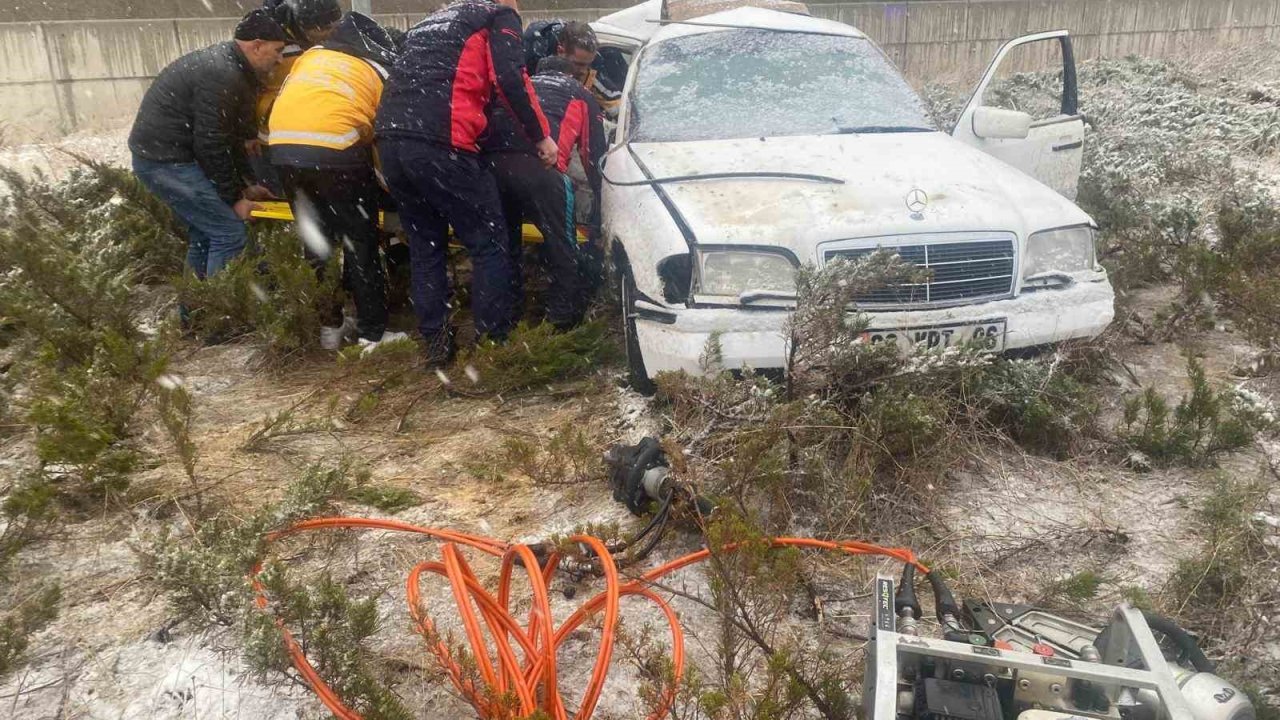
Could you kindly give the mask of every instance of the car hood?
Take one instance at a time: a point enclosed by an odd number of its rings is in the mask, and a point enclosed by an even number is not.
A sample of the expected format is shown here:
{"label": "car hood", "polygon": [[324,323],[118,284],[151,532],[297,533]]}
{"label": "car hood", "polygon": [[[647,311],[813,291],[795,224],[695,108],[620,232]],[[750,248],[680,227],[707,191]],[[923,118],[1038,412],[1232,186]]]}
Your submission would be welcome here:
{"label": "car hood", "polygon": [[[719,179],[661,184],[701,244],[777,245],[791,250],[802,262],[817,261],[816,246],[824,241],[922,233],[981,231],[1011,231],[1023,237],[1036,230],[1091,222],[1088,216],[1071,202],[1025,174],[940,132],[787,137],[666,143],[633,143],[630,147],[653,178],[714,173],[753,172],[782,172],[821,175],[841,179],[841,184],[770,178]],[[907,209],[907,197],[918,189],[927,194],[927,206],[919,214]]]}

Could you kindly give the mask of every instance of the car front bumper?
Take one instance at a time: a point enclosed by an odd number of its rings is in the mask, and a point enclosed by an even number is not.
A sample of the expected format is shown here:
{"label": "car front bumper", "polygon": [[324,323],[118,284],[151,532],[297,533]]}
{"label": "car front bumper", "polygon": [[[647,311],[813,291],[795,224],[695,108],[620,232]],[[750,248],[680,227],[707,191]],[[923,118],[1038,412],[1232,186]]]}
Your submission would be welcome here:
{"label": "car front bumper", "polygon": [[[699,372],[710,340],[715,337],[720,345],[720,367],[727,369],[747,367],[758,369],[782,368],[785,364],[788,310],[773,308],[678,308],[660,314],[643,312],[636,319],[636,332],[647,373],[652,377],[663,371]],[[1067,288],[1026,292],[1014,298],[964,306],[934,309],[867,313],[872,330],[902,329],[981,322],[1002,319],[1006,321],[1006,350],[1042,345],[1099,335],[1114,319],[1114,291],[1104,276],[1098,281],[1078,282]]]}

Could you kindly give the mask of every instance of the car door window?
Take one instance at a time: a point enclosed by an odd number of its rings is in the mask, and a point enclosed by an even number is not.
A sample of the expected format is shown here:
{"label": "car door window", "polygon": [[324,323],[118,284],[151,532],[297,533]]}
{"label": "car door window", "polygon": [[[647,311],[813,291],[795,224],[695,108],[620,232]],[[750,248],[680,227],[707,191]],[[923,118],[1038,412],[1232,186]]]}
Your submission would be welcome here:
{"label": "car door window", "polygon": [[1077,113],[1070,98],[1066,97],[1064,78],[1067,66],[1063,57],[1064,44],[1056,39],[1023,44],[1012,48],[999,65],[984,94],[982,105],[1030,114],[1034,123],[1041,123]]}
{"label": "car door window", "polygon": [[1071,41],[1068,31],[1049,31],[1017,38],[1002,46],[962,113],[952,133],[956,139],[993,156],[1022,171],[1072,200],[1076,195],[1083,154],[1085,127],[1078,110],[1078,85]]}

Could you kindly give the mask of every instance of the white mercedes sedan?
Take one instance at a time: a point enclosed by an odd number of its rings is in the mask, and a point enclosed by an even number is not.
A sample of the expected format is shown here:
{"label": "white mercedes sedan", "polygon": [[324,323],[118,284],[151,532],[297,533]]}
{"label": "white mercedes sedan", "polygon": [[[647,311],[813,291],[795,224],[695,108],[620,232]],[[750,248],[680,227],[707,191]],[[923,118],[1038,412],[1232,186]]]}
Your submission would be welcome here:
{"label": "white mercedes sedan", "polygon": [[[994,352],[1098,335],[1113,320],[1114,291],[1095,257],[1095,223],[1073,203],[1085,136],[1068,33],[1048,32],[1013,40],[1000,49],[951,133],[941,131],[932,123],[920,99],[885,54],[858,29],[836,22],[751,6],[652,27],[642,39],[615,32],[631,60],[611,149],[604,161],[603,225],[620,285],[631,380],[643,390],[660,371],[697,371],[709,339],[717,337],[725,369],[784,367],[787,320],[795,302],[795,270],[888,249],[929,272],[924,284],[890,286],[858,299],[856,310],[871,319],[867,341],[942,348],[974,340]],[[1060,103],[1045,118],[983,102],[1003,60],[1022,46],[1044,48],[1063,60]]]}

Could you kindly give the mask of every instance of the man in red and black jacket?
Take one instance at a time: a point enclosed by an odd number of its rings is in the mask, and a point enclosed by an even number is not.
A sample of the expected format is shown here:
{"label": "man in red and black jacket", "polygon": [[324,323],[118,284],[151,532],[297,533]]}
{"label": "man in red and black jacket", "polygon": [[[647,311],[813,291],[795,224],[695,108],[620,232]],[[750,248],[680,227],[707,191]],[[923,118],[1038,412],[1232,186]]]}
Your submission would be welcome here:
{"label": "man in red and black jacket", "polygon": [[449,226],[472,260],[472,307],[478,335],[504,340],[512,324],[511,265],[496,181],[479,160],[478,139],[488,125],[485,110],[493,98],[509,109],[543,165],[555,166],[559,153],[524,67],[521,28],[515,0],[461,0],[429,16],[409,31],[404,49],[385,83],[375,126],[382,171],[409,236],[412,268],[411,295],[421,334],[427,342],[427,362],[434,367],[447,363],[455,350],[448,318],[450,298],[445,265]]}
{"label": "man in red and black jacket", "polygon": [[594,288],[587,261],[577,244],[573,184],[566,172],[572,151],[576,148],[592,189],[591,238],[598,236],[599,218],[600,176],[597,163],[606,150],[602,110],[594,98],[573,76],[574,67],[566,57],[552,56],[541,60],[538,73],[532,81],[559,151],[557,165],[548,168],[541,165],[533,147],[519,130],[518,124],[501,105],[491,105],[489,127],[481,143],[484,159],[497,179],[508,235],[508,245],[516,270],[512,282],[519,312],[524,296],[519,268],[522,251],[521,227],[526,217],[536,225],[543,236],[542,254],[550,277],[546,318],[559,329],[568,329],[582,322],[590,290]]}

